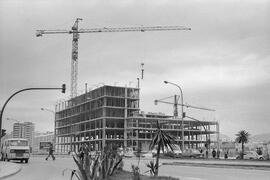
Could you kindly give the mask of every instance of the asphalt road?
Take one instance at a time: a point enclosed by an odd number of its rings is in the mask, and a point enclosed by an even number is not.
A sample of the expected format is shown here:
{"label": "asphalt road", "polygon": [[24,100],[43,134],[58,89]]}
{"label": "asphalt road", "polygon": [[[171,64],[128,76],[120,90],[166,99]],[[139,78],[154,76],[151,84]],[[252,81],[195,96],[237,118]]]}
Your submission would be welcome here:
{"label": "asphalt road", "polygon": [[[213,168],[180,166],[162,165],[160,168],[160,175],[163,175],[177,177],[181,180],[270,180],[270,171],[256,170],[243,169],[221,168]],[[65,176],[62,175],[63,170],[67,168],[71,169],[75,169],[76,167],[72,159],[70,158],[58,158],[54,161],[50,160],[46,162],[45,157],[31,157],[31,158],[28,164],[20,163],[23,167],[21,171],[17,174],[6,179],[7,180],[69,180],[70,176],[70,172],[67,172]],[[124,169],[129,170],[131,169],[131,164],[137,164],[137,158],[131,159],[125,159],[125,164]],[[141,174],[148,170],[145,165],[150,160],[142,159],[140,163]],[[166,162],[169,160],[161,160]]]}
{"label": "asphalt road", "polygon": [[[76,169],[76,166],[71,158],[57,158],[57,156],[55,161],[54,162],[51,158],[47,161],[45,160],[45,156],[43,157],[31,157],[28,164],[18,162],[18,164],[22,165],[22,170],[18,173],[6,179],[7,180],[69,180],[70,178],[70,172],[66,171],[65,176],[62,175],[63,171],[67,168],[72,169]],[[15,162],[17,161],[12,161]]]}

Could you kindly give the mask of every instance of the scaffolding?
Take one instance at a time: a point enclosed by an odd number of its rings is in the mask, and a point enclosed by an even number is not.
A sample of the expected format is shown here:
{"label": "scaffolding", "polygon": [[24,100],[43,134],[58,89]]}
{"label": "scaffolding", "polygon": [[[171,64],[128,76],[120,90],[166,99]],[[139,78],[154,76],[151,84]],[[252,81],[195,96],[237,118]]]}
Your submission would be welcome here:
{"label": "scaffolding", "polygon": [[[139,88],[109,86],[105,85],[103,86],[56,105],[56,114],[55,118],[56,130],[56,152],[64,152],[77,151],[82,143],[86,143],[90,148],[90,149],[99,151],[103,149],[105,146],[112,145],[120,147],[129,147],[135,150],[141,147],[143,151],[148,151],[156,126],[157,120],[159,123],[162,129],[167,131],[170,135],[174,137],[177,144],[184,138],[185,142],[185,148],[202,148],[207,142],[207,136],[214,135],[218,136],[219,132],[218,122],[212,121],[203,121],[199,122],[185,119],[183,128],[179,123],[179,119],[160,113],[149,113],[147,114],[140,112],[139,103]],[[217,143],[216,138],[212,138],[210,143]],[[181,137],[180,132],[184,131],[184,137]]]}
{"label": "scaffolding", "polygon": [[113,144],[117,146],[127,146],[125,141],[127,134],[125,126],[127,117],[132,116],[134,113],[139,111],[139,89],[137,88],[107,86],[103,86],[94,90],[81,95],[61,103],[56,106],[56,151],[61,152],[77,151],[82,143],[87,143],[92,150],[100,150],[109,144]]}
{"label": "scaffolding", "polygon": [[[148,151],[150,143],[154,136],[154,133],[157,127],[157,121],[159,124],[161,129],[165,131],[169,134],[175,139],[175,143],[180,145],[182,140],[181,133],[176,133],[184,131],[184,139],[185,145],[184,149],[192,148],[193,149],[204,148],[208,138],[211,135],[217,135],[211,141],[212,145],[217,143],[218,126],[218,122],[212,121],[204,121],[200,122],[189,120],[184,119],[184,127],[182,128],[178,121],[182,119],[176,119],[171,116],[156,114],[150,113],[152,114],[140,114],[136,116],[128,118],[127,122],[128,126],[128,146],[133,148],[135,151],[139,147],[144,151]],[[206,129],[203,128],[205,125]]]}

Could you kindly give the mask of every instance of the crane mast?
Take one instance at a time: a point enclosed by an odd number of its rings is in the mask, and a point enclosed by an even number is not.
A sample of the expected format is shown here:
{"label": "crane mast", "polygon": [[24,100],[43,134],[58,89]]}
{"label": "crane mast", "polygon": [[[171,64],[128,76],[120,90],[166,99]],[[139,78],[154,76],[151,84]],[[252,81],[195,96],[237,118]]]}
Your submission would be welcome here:
{"label": "crane mast", "polygon": [[79,18],[77,18],[72,28],[73,34],[72,47],[71,70],[71,84],[70,88],[71,96],[72,98],[77,96],[77,87],[78,69],[78,38],[79,40],[78,26],[79,20],[83,20]]}
{"label": "crane mast", "polygon": [[111,32],[132,32],[137,31],[141,32],[150,31],[158,31],[179,30],[191,30],[191,28],[189,28],[182,26],[155,26],[143,27],[145,26],[137,27],[130,27],[110,28],[105,27],[101,28],[80,29],[78,27],[78,22],[82,20],[81,18],[77,18],[71,30],[37,30],[36,33],[36,37],[40,37],[45,34],[73,34],[72,44],[71,71],[71,79],[70,92],[71,98],[73,98],[77,96],[77,90],[78,70],[78,46],[79,34],[82,33],[90,33]]}

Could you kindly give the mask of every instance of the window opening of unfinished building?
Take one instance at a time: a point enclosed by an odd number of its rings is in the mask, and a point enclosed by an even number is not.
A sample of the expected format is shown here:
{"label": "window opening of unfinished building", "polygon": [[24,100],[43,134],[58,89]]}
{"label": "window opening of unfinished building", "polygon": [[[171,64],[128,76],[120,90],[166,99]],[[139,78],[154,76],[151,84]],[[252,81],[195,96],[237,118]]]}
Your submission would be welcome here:
{"label": "window opening of unfinished building", "polygon": [[106,106],[121,107],[125,107],[125,99],[121,98],[113,97],[108,97],[107,99]]}
{"label": "window opening of unfinished building", "polygon": [[125,88],[116,87],[112,87],[108,86],[106,88],[106,95],[109,96],[114,96],[125,97]]}

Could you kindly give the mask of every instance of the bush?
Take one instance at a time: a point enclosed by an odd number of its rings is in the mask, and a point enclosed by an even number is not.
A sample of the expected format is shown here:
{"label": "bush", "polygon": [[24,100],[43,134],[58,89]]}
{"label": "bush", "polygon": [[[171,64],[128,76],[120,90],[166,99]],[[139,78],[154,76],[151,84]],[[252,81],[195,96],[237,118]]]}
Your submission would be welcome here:
{"label": "bush", "polygon": [[156,163],[155,165],[154,161],[150,161],[149,164],[147,164],[148,169],[149,167],[150,175],[153,176],[156,174],[157,168]]}
{"label": "bush", "polygon": [[141,179],[140,176],[140,171],[138,166],[132,165],[132,171],[133,177],[132,175],[132,180],[140,180]]}

